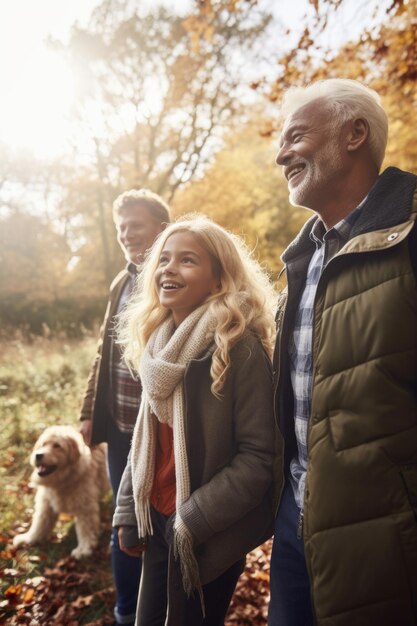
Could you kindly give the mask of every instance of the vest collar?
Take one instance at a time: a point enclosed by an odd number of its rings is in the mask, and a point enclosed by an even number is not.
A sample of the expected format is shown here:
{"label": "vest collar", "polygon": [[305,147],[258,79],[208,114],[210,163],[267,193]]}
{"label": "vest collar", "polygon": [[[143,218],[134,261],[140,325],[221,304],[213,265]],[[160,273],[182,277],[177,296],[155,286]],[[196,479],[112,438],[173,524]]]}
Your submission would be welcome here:
{"label": "vest collar", "polygon": [[[351,240],[366,233],[372,234],[376,231],[383,231],[381,235],[380,247],[387,247],[387,243],[392,246],[400,242],[399,235],[387,241],[387,237],[400,230],[399,228],[391,228],[409,220],[413,201],[413,195],[416,187],[417,177],[413,174],[392,167],[388,167],[379,177],[370,191],[351,232]],[[310,238],[310,233],[316,221],[321,218],[314,214],[305,224],[298,235],[283,253],[281,259],[286,264],[298,256],[312,253],[314,246]],[[409,227],[406,233],[401,235],[403,239],[413,227]],[[345,252],[349,242],[343,247]],[[371,245],[368,237],[367,239],[367,245]]]}

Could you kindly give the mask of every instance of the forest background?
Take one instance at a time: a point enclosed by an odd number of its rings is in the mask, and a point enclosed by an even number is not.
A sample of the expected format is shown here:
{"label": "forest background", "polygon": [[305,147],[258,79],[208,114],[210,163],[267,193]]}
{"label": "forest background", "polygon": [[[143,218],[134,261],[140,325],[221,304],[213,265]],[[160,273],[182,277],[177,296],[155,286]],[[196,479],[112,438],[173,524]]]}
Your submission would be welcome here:
{"label": "forest background", "polygon": [[[172,206],[174,217],[193,211],[203,212],[244,238],[275,281],[281,266],[280,255],[309,214],[288,205],[287,185],[274,162],[279,134],[279,102],[284,89],[325,77],[357,78],[378,91],[390,120],[389,143],[384,166],[393,165],[412,171],[417,171],[417,145],[414,134],[417,127],[417,0],[176,0],[98,0],[85,23],[74,23],[66,39],[50,38],[47,45],[65,69],[61,76],[35,75],[26,95],[0,121],[0,258],[0,411],[1,415],[0,516],[0,623],[54,625],[60,610],[66,624],[110,624],[113,593],[105,542],[94,559],[81,565],[58,560],[72,548],[65,541],[68,520],[62,519],[49,548],[16,553],[11,547],[12,536],[29,524],[33,502],[27,459],[34,441],[44,427],[55,422],[75,424],[111,281],[124,264],[115,236],[111,208],[113,200],[125,189],[147,187],[162,195]],[[268,547],[252,556],[226,623],[264,625],[268,598]],[[69,81],[72,87],[65,123],[57,126],[47,119],[45,128],[30,121],[36,105],[41,112],[59,92],[66,98]],[[17,142],[18,129],[23,140],[35,131],[36,142]],[[10,92],[19,75],[3,87],[3,95]]]}
{"label": "forest background", "polygon": [[[71,71],[74,88],[66,126],[67,138],[58,154],[43,156],[40,150],[19,149],[12,142],[0,144],[0,320],[3,337],[12,335],[15,328],[32,333],[63,332],[76,335],[102,317],[109,282],[123,265],[112,222],[111,205],[118,193],[133,187],[150,187],[170,202],[175,216],[191,211],[203,212],[243,236],[275,278],[280,266],[279,255],[308,215],[288,205],[286,184],[274,162],[279,124],[279,101],[283,89],[315,79],[334,76],[356,78],[377,89],[390,116],[390,141],[385,163],[414,170],[417,149],[413,131],[416,127],[416,0],[304,0],[297,4],[297,14],[287,0],[202,0],[158,3],[136,0],[106,0],[95,7],[86,26],[74,24],[67,41],[49,40],[49,46]],[[30,111],[30,93],[24,107]]]}

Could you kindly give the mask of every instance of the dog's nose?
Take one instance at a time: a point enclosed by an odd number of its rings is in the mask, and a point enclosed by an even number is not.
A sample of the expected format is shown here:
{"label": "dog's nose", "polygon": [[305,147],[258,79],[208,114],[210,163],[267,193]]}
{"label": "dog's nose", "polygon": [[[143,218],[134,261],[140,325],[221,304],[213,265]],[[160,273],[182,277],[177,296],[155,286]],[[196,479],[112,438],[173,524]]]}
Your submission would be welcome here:
{"label": "dog's nose", "polygon": [[36,461],[41,461],[44,455],[42,454],[44,453],[36,453],[35,457]]}

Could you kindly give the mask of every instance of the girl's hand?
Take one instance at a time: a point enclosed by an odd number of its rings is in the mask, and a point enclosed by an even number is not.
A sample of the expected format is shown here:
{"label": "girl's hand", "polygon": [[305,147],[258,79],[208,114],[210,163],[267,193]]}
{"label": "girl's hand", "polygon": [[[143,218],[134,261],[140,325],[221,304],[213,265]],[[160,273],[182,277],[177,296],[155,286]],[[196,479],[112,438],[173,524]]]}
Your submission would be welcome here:
{"label": "girl's hand", "polygon": [[124,528],[122,525],[118,530],[118,536],[120,549],[125,553],[130,556],[135,557],[141,557],[141,556],[145,549],[148,541],[138,539],[138,543],[134,545],[130,545],[126,546],[124,539]]}

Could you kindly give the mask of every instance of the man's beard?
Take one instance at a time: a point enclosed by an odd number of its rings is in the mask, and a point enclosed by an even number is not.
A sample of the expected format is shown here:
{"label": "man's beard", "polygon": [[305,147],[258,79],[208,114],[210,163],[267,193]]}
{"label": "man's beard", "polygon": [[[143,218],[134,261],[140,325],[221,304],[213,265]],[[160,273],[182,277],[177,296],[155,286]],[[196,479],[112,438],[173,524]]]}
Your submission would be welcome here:
{"label": "man's beard", "polygon": [[332,178],[341,172],[343,164],[338,137],[334,137],[329,140],[315,155],[308,159],[302,159],[305,165],[303,178],[298,185],[293,188],[289,188],[289,200],[292,205],[312,209],[310,200],[318,192],[324,196],[327,193],[325,187],[331,184]]}

